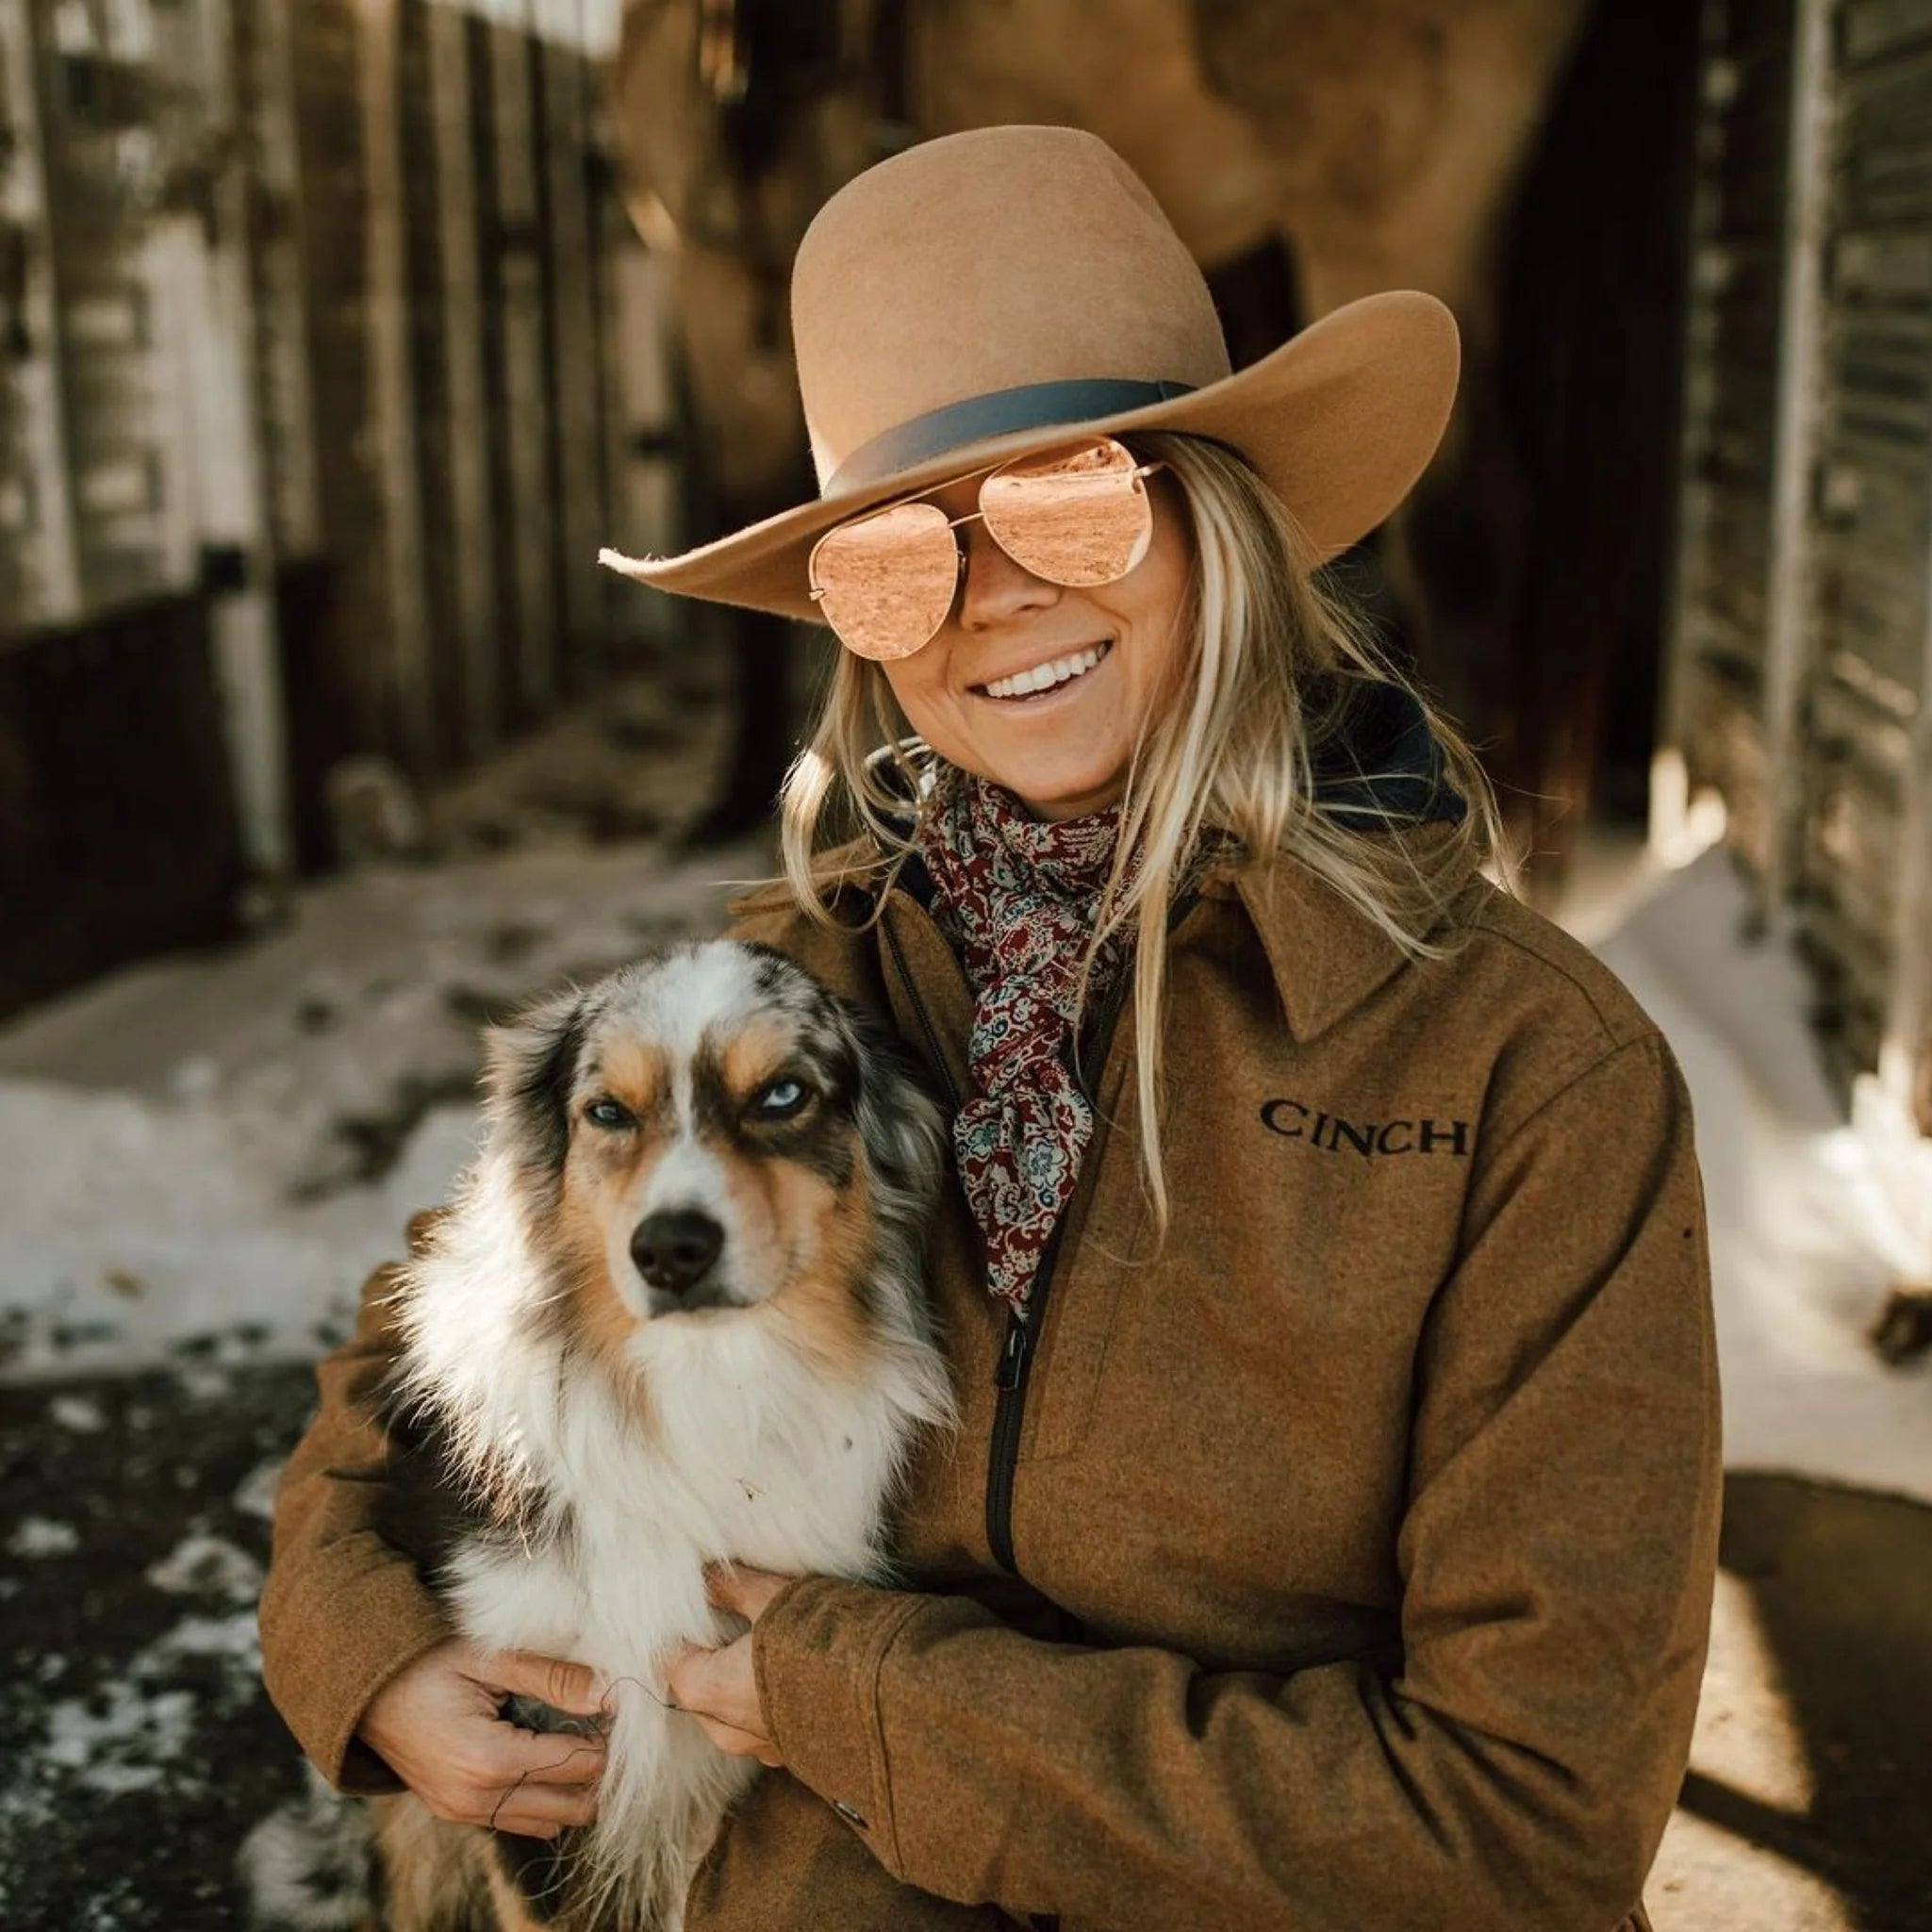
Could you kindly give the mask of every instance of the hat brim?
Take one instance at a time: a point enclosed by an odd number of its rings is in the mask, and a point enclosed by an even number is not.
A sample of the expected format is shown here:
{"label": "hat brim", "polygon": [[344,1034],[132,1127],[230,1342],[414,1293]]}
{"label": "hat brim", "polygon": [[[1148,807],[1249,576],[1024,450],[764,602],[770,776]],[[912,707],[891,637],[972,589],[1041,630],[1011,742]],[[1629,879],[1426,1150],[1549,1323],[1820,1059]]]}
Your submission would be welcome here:
{"label": "hat brim", "polygon": [[1421,291],[1393,290],[1363,297],[1329,313],[1266,356],[1215,383],[1173,399],[1102,417],[1034,428],[964,444],[870,484],[796,506],[676,556],[635,558],[605,549],[602,563],[658,590],[821,622],[807,586],[807,562],[812,546],[826,530],[851,516],[1017,454],[1061,443],[1077,435],[1161,430],[1211,437],[1241,449],[1325,558],[1336,555],[1377,527],[1409,493],[1439,446],[1454,403],[1460,362],[1458,328],[1446,305]]}

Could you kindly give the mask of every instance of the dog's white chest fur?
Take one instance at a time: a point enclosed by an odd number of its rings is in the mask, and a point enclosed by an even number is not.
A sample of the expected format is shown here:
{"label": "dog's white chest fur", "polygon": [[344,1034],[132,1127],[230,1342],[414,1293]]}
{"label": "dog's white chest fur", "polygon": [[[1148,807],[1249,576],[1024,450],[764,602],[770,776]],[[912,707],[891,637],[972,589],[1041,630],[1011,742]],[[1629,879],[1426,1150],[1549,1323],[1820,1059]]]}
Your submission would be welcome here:
{"label": "dog's white chest fur", "polygon": [[949,1416],[949,1392],[923,1310],[919,1253],[942,1177],[942,1121],[890,1044],[780,955],[725,943],[681,950],[537,1011],[524,1026],[490,1036],[491,1137],[460,1198],[398,1286],[403,1405],[419,1422],[431,1498],[469,1502],[437,1580],[458,1627],[472,1643],[589,1663],[610,1682],[609,1751],[595,1825],[564,1880],[574,1922],[677,1932],[688,1874],[756,1765],[716,1750],[693,1717],[669,1708],[663,1673],[684,1644],[718,1645],[740,1632],[706,1601],[705,1566],[724,1560],[784,1574],[880,1577],[883,1511],[916,1428]]}
{"label": "dog's white chest fur", "polygon": [[609,1756],[587,1858],[619,1923],[675,1928],[690,1871],[757,1765],[717,1751],[690,1715],[669,1709],[663,1670],[683,1644],[718,1645],[740,1631],[706,1600],[704,1567],[723,1560],[783,1574],[880,1575],[883,1507],[913,1430],[934,1413],[936,1360],[924,1350],[883,1347],[856,1379],[830,1376],[768,1323],[719,1314],[650,1322],[630,1346],[643,1400],[619,1407],[608,1377],[573,1356],[564,1339],[539,1339],[513,1323],[490,1332],[487,1286],[520,1244],[502,1225],[474,1242],[455,1239],[415,1269],[407,1296],[405,1376],[477,1447],[511,1448],[536,1511],[525,1532],[477,1531],[459,1542],[443,1586],[459,1629],[474,1643],[582,1660],[610,1680]]}

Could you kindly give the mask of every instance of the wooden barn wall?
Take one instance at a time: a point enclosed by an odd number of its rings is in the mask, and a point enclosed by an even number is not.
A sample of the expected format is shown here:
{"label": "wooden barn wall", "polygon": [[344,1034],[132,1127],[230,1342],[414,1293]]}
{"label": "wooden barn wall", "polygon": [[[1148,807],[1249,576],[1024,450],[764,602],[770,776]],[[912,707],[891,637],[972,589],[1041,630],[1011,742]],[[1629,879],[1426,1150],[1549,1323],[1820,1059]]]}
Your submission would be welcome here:
{"label": "wooden barn wall", "polygon": [[1703,15],[1702,101],[1698,124],[1682,455],[1682,493],[1671,705],[1692,790],[1713,787],[1726,798],[1733,840],[1761,875],[1773,867],[1775,835],[1766,708],[1781,312],[1786,275],[1787,143],[1792,73],[1793,0],[1707,0]]}
{"label": "wooden barn wall", "polygon": [[48,213],[46,234],[58,334],[58,385],[80,610],[96,610],[191,586],[195,560],[180,539],[179,504],[170,501],[177,398],[161,359],[166,347],[146,199],[157,190],[157,124],[174,86],[192,79],[158,65],[155,14],[141,4],[101,11],[33,0],[28,10],[38,45],[39,130]]}
{"label": "wooden barn wall", "polygon": [[1705,0],[1704,93],[1695,213],[1670,730],[1692,789],[1715,788],[1766,916],[1787,919],[1818,989],[1813,1016],[1830,1067],[1848,1096],[1873,1081],[1902,1122],[1932,1134],[1932,0]]}
{"label": "wooden barn wall", "polygon": [[[321,863],[329,850],[322,801],[327,770],[353,748],[394,742],[393,714],[385,701],[389,634],[382,586],[386,553],[379,490],[369,461],[372,432],[372,353],[367,323],[366,163],[359,82],[357,10],[352,0],[298,0],[289,11],[289,58],[299,79],[294,101],[299,269],[306,353],[306,389],[315,428],[313,542],[323,567],[306,579],[306,594],[319,604],[302,630],[280,630],[297,851],[305,864]],[[290,649],[299,636],[308,648]]]}
{"label": "wooden barn wall", "polygon": [[1890,1045],[1922,1131],[1932,1132],[1932,1022],[1926,993],[1932,960],[1932,721],[1928,719],[1928,558],[1932,558],[1932,0],[1853,0],[1840,10],[1824,254],[1825,300],[1817,373],[1820,424],[1809,538],[1812,592],[1797,814],[1799,935],[1821,985],[1820,1014],[1833,1062],[1843,1081],[1879,1068]]}
{"label": "wooden barn wall", "polygon": [[7,0],[0,7],[0,1012],[144,951],[228,932],[247,867],[227,739],[224,611],[204,595],[206,502],[190,458],[197,395],[182,378],[190,316],[209,291],[213,210],[194,101],[204,77],[199,14],[131,1],[108,9]]}
{"label": "wooden barn wall", "polygon": [[[616,18],[604,0],[117,0],[109,7],[0,0],[0,660],[20,658],[19,675],[0,676],[0,878],[18,887],[87,816],[82,801],[23,777],[28,748],[51,734],[29,707],[66,686],[50,669],[102,625],[173,660],[148,668],[176,697],[200,679],[206,702],[157,706],[159,724],[116,752],[174,775],[182,836],[226,856],[228,899],[289,850],[304,869],[332,858],[328,779],[345,759],[374,752],[423,780],[471,762],[600,675],[615,637],[651,615],[594,563],[600,542],[660,535],[617,501],[630,490],[635,358],[654,364],[658,282],[632,272],[637,252],[598,147],[601,66]],[[153,921],[131,920],[120,943],[76,934],[73,975],[152,944]],[[216,318],[245,407],[211,381],[200,320]],[[187,868],[175,868],[206,933],[223,927]],[[225,797],[228,831],[207,837],[208,801]],[[16,809],[27,798],[51,825],[27,829]]]}
{"label": "wooden barn wall", "polygon": [[16,635],[30,624],[61,621],[78,614],[80,597],[65,445],[59,335],[52,269],[51,219],[42,147],[37,40],[25,0],[0,5],[0,637]]}

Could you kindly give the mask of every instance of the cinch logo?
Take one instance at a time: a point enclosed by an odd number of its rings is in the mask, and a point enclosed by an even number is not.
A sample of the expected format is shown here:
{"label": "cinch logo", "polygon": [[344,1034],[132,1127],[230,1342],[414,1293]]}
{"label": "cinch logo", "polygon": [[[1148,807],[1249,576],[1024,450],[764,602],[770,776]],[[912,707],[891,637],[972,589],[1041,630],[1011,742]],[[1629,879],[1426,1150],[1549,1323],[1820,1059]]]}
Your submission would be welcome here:
{"label": "cinch logo", "polygon": [[1467,1158],[1469,1124],[1461,1119],[1440,1122],[1430,1117],[1358,1124],[1322,1111],[1313,1111],[1297,1100],[1284,1098],[1268,1099],[1259,1110],[1263,1126],[1285,1138],[1305,1138],[1324,1151],[1341,1151],[1345,1145],[1362,1155],[1445,1152]]}

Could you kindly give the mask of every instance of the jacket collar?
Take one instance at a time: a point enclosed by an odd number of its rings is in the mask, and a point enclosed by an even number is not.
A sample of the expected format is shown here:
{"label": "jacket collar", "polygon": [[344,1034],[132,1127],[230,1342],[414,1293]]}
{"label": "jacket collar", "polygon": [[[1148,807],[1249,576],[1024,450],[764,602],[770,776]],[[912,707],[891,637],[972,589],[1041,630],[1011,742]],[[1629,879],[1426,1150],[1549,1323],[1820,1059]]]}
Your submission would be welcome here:
{"label": "jacket collar", "polygon": [[[1300,862],[1285,856],[1271,867],[1215,867],[1201,882],[1202,899],[1233,902],[1245,913],[1266,960],[1289,1030],[1297,1043],[1313,1039],[1369,998],[1409,960],[1409,954],[1329,883]],[[1452,835],[1447,825],[1436,820],[1397,833],[1424,867]]]}

